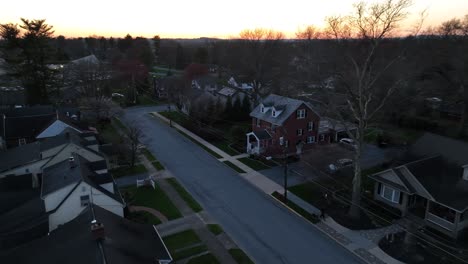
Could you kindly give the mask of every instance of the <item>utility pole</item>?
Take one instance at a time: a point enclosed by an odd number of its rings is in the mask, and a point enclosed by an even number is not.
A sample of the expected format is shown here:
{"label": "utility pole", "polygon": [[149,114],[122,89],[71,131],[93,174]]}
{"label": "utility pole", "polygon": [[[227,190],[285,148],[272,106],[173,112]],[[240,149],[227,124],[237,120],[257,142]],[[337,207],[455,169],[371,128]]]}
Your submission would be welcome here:
{"label": "utility pole", "polygon": [[284,198],[284,202],[287,203],[287,179],[288,173],[287,160],[287,148],[286,143],[284,137],[280,137],[280,144],[283,148],[283,157],[284,175],[284,192],[283,196]]}

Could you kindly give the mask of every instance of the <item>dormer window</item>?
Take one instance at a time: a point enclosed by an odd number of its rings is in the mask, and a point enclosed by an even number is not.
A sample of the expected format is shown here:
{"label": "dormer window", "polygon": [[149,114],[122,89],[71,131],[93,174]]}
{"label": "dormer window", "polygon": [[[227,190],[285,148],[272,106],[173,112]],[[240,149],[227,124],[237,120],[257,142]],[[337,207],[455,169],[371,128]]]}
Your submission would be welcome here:
{"label": "dormer window", "polygon": [[264,113],[265,111],[265,110],[264,106],[261,106],[261,113]]}
{"label": "dormer window", "polygon": [[272,110],[272,116],[275,117],[276,117],[276,111],[274,110]]}

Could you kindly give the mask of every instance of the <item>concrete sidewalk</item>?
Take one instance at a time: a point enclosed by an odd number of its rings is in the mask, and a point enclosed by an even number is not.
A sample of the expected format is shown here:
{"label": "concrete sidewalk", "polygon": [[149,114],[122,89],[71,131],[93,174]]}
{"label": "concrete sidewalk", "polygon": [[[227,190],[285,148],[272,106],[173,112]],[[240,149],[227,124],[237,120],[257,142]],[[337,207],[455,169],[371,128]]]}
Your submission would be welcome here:
{"label": "concrete sidewalk", "polygon": [[[393,264],[403,264],[403,263],[391,257],[381,250],[378,246],[369,236],[373,237],[378,236],[382,237],[387,233],[397,232],[399,227],[393,226],[374,230],[362,231],[358,231],[350,230],[338,224],[332,218],[328,217],[323,221],[314,225],[318,229],[351,252],[357,256],[363,261],[367,263],[378,264],[384,263]],[[260,173],[254,170],[238,160],[239,157],[243,157],[244,155],[231,156],[195,134],[176,123],[172,121],[172,126],[191,137],[209,149],[221,156],[220,162],[229,161],[246,172],[238,174],[256,187],[265,193],[269,195],[276,191],[282,193],[283,187]],[[307,211],[314,214],[319,214],[320,210],[291,193],[288,193],[288,198],[293,202]],[[152,112],[151,114],[169,124],[169,120],[163,116],[156,112]],[[372,231],[372,235],[366,234]]]}

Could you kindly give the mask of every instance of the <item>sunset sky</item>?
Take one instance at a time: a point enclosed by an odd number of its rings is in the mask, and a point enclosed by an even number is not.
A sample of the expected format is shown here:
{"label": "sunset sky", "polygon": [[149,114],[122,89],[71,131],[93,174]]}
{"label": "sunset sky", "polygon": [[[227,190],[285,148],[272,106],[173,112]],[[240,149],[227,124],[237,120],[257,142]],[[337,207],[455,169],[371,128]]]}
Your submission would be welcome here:
{"label": "sunset sky", "polygon": [[[175,37],[219,37],[223,38],[237,35],[243,29],[260,27],[276,29],[284,32],[291,37],[297,29],[312,24],[322,27],[325,16],[341,14],[348,14],[355,0],[238,0],[234,1],[214,0],[170,0],[166,1],[156,0],[84,0],[78,1],[25,0],[21,1],[2,1],[0,9],[0,23],[12,22],[18,23],[20,17],[32,19],[46,18],[48,24],[54,25],[55,35],[64,35],[68,37],[87,36],[92,35],[122,37],[128,32],[133,36],[140,36],[151,37],[157,34],[164,38]],[[468,0],[413,0],[413,5],[409,11],[414,15],[408,19],[407,25],[414,23],[419,12],[424,9],[428,9],[428,17],[425,25],[434,25],[454,17],[461,17],[468,13]]]}

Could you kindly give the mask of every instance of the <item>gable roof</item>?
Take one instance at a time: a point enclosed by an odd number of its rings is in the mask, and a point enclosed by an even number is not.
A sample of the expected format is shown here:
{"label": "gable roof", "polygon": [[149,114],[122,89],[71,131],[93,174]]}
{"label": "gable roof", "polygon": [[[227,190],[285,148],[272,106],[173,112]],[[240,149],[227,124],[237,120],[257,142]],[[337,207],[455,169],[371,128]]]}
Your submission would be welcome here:
{"label": "gable roof", "polygon": [[[90,162],[87,161],[78,154],[73,154],[74,161],[70,162],[68,159],[48,167],[43,170],[43,179],[41,193],[42,198],[47,195],[72,184],[76,186],[80,183],[84,182],[99,191],[118,202],[124,205],[124,202],[120,195],[110,174],[96,174],[89,166]],[[110,182],[113,182],[115,193],[113,193],[99,185]],[[66,199],[67,195],[63,198]]]}
{"label": "gable roof", "polygon": [[[282,125],[286,120],[292,114],[303,104],[316,114],[317,114],[308,103],[304,102],[304,101],[272,94],[271,94],[262,100],[260,104],[258,105],[251,111],[250,116],[256,118],[278,125]],[[270,109],[264,113],[261,113],[261,107],[262,105],[266,107],[274,107],[277,109],[283,109],[281,113],[277,117],[273,117]]]}
{"label": "gable roof", "polygon": [[414,194],[414,188],[409,184],[407,180],[405,180],[403,175],[399,169],[395,168],[396,169],[390,169],[368,176],[371,178],[379,182],[381,182],[392,187],[409,194]]}
{"label": "gable roof", "polygon": [[[49,235],[9,251],[0,252],[0,258],[7,263],[68,263],[72,264],[93,263],[102,263],[103,258],[109,264],[153,264],[160,260],[172,260],[172,259],[162,240],[154,227],[150,225],[138,224],[116,215],[96,205],[92,205],[87,208],[76,218],[53,231]],[[90,227],[92,219],[104,224],[105,238],[97,242],[93,239]]]}

